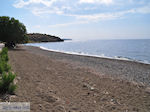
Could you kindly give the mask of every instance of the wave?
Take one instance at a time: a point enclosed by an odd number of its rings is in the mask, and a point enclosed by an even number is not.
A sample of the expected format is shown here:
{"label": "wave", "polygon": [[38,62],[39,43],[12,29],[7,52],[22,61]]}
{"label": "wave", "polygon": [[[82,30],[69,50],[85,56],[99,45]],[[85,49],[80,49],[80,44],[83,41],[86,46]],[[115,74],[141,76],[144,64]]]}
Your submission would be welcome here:
{"label": "wave", "polygon": [[150,62],[149,62],[146,60],[136,60],[131,58],[119,56],[109,57],[104,55],[106,54],[96,55],[92,55],[87,53],[81,52],[70,52],[61,50],[57,50],[51,49],[45,47],[39,46],[40,49],[44,50],[57,52],[61,53],[70,54],[84,56],[96,57],[103,58],[111,59],[122,60],[136,62],[146,64],[150,64]]}

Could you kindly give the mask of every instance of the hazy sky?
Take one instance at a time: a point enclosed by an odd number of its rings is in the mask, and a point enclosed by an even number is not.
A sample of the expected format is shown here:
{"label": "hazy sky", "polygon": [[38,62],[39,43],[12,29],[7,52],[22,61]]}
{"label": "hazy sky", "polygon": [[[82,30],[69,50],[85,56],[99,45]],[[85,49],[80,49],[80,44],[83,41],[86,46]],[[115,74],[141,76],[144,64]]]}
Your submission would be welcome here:
{"label": "hazy sky", "polygon": [[27,28],[28,32],[37,32],[50,34],[62,37],[62,38],[83,39],[122,39],[135,38],[133,39],[140,38],[150,38],[150,0],[0,0],[0,16],[7,16],[14,17],[24,23]]}

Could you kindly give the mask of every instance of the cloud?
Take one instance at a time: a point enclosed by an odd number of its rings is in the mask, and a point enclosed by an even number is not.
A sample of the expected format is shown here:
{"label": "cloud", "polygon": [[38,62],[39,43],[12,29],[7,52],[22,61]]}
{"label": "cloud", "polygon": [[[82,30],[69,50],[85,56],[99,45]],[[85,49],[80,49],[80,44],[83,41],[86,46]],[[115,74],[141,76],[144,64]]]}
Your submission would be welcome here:
{"label": "cloud", "polygon": [[86,24],[90,22],[88,21],[75,21],[73,22],[72,22],[60,24],[49,25],[49,27],[64,27],[68,26],[81,24]]}
{"label": "cloud", "polygon": [[145,6],[140,8],[135,9],[135,13],[148,14],[150,13],[150,4],[149,6]]}
{"label": "cloud", "polygon": [[[73,22],[65,23],[61,24],[51,25],[51,27],[62,26],[68,26],[78,24],[86,24],[90,22],[97,22],[107,20],[111,20],[123,18],[128,14],[150,14],[150,4],[146,3],[143,5],[144,1],[141,6],[138,1],[136,0],[128,0],[125,2],[122,1],[124,0],[26,0],[28,1],[22,0],[18,0],[13,5],[14,7],[19,8],[25,8],[32,12],[34,15],[44,17],[43,15],[56,15],[68,17],[72,17],[73,18]],[[126,7],[127,4],[124,7],[123,5],[120,7],[116,7],[115,4],[119,3],[128,3],[129,6],[131,2],[131,6]],[[103,4],[107,5],[112,4],[113,2],[113,7],[112,5],[107,7],[103,6],[101,7],[99,6]],[[86,5],[82,5],[83,3],[87,3]],[[94,4],[91,6],[87,4],[89,4]],[[42,6],[39,6],[39,4],[42,4]],[[135,5],[136,2],[138,5]],[[130,7],[133,6],[135,7]]]}
{"label": "cloud", "polygon": [[134,14],[138,13],[143,14],[150,14],[150,7],[146,6],[138,8],[137,8],[124,11],[122,11],[111,13],[103,13],[88,15],[65,15],[68,16],[75,17],[77,20],[76,21],[67,23],[61,24],[50,25],[49,27],[64,27],[74,25],[83,24],[87,24],[93,22],[105,21],[109,20],[113,20],[117,19],[124,18],[125,15],[130,14]]}
{"label": "cloud", "polygon": [[130,14],[138,14],[136,13],[143,14],[149,14],[150,12],[150,7],[146,6],[138,8],[136,8],[127,10],[114,12],[105,13],[101,13],[86,15],[75,15],[77,14],[73,15],[75,14],[69,14],[65,16],[69,16],[77,18],[75,19],[82,20],[91,21],[96,22],[102,20],[112,20],[120,18],[123,18],[125,15]]}
{"label": "cloud", "polygon": [[95,3],[104,4],[109,5],[107,4],[112,4],[113,2],[113,0],[79,0],[79,3],[90,3],[94,4]]}
{"label": "cloud", "polygon": [[59,0],[29,0],[25,2],[24,0],[20,0],[16,1],[16,2],[13,6],[17,8],[21,8],[28,5],[35,4],[42,4],[48,7],[49,7],[54,3],[58,1]]}
{"label": "cloud", "polygon": [[[137,7],[136,3],[139,4],[139,1],[135,0],[128,0],[124,2],[122,1],[124,0],[25,0],[16,0],[14,4],[12,5],[16,8],[23,8],[27,9],[33,13],[34,15],[39,16],[43,14],[51,14],[66,15],[77,14],[82,13],[82,15],[89,14],[89,18],[95,18],[95,16],[94,17],[90,17],[90,15],[94,15],[93,13],[97,13],[97,14],[101,12],[101,13],[105,12],[106,13],[112,13],[117,12],[121,10],[130,10],[130,8],[128,7],[134,7],[138,8],[133,11],[140,13],[145,13],[145,14],[149,13],[150,5],[145,4],[144,6],[141,6],[141,9],[139,6]],[[112,5],[107,7],[102,6],[102,7],[98,5],[104,4],[107,5],[112,4],[113,2],[113,7]],[[94,4],[92,6],[87,4],[85,5],[80,5],[84,3],[90,3]],[[126,6],[121,5],[120,8],[117,4],[119,3],[126,4],[124,5]],[[143,3],[146,3],[145,0],[143,0]],[[103,14],[99,15],[97,16],[102,16]],[[110,14],[107,14],[107,16],[110,16]],[[125,5],[129,5],[129,6],[127,6]],[[78,4],[79,3],[81,4]],[[131,6],[130,5],[131,4]]]}
{"label": "cloud", "polygon": [[74,17],[78,19],[79,20],[77,20],[73,22],[65,23],[61,24],[49,25],[49,27],[64,27],[74,25],[83,24],[87,24],[93,22],[97,22],[103,20],[103,21],[106,20],[110,20],[117,19],[123,17],[123,15],[130,13],[133,13],[133,10],[129,10],[127,11],[123,11],[115,13],[103,13],[91,15],[66,15],[69,16]]}
{"label": "cloud", "polygon": [[60,15],[64,13],[63,11],[56,7],[55,7],[50,10],[46,8],[37,8],[35,7],[31,9],[31,11],[34,15],[39,16],[40,16],[44,14],[56,14]]}

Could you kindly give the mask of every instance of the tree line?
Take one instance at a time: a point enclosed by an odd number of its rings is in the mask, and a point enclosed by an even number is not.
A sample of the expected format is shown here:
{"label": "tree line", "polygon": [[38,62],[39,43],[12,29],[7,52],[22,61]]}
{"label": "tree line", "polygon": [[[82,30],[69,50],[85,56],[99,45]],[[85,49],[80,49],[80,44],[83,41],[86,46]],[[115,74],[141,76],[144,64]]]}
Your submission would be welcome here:
{"label": "tree line", "polygon": [[15,44],[21,44],[26,43],[28,42],[27,31],[25,25],[18,20],[12,17],[13,18],[11,18],[7,16],[0,16],[0,42],[3,42],[5,45],[5,47],[12,48],[13,48],[17,45]]}

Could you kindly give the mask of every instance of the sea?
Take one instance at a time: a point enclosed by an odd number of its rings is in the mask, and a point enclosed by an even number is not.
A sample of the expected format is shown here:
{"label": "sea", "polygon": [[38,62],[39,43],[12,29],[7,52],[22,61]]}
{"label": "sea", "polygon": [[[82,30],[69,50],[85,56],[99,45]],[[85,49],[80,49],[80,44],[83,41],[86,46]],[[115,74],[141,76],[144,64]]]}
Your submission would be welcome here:
{"label": "sea", "polygon": [[39,47],[42,49],[53,51],[66,53],[70,54],[81,55],[91,56],[98,57],[115,59],[124,60],[135,61],[143,63],[150,64],[150,39],[137,39],[119,40],[114,39],[112,40],[95,40],[77,41],[71,40],[62,42],[58,42],[40,43],[35,43],[25,44],[27,45]]}

